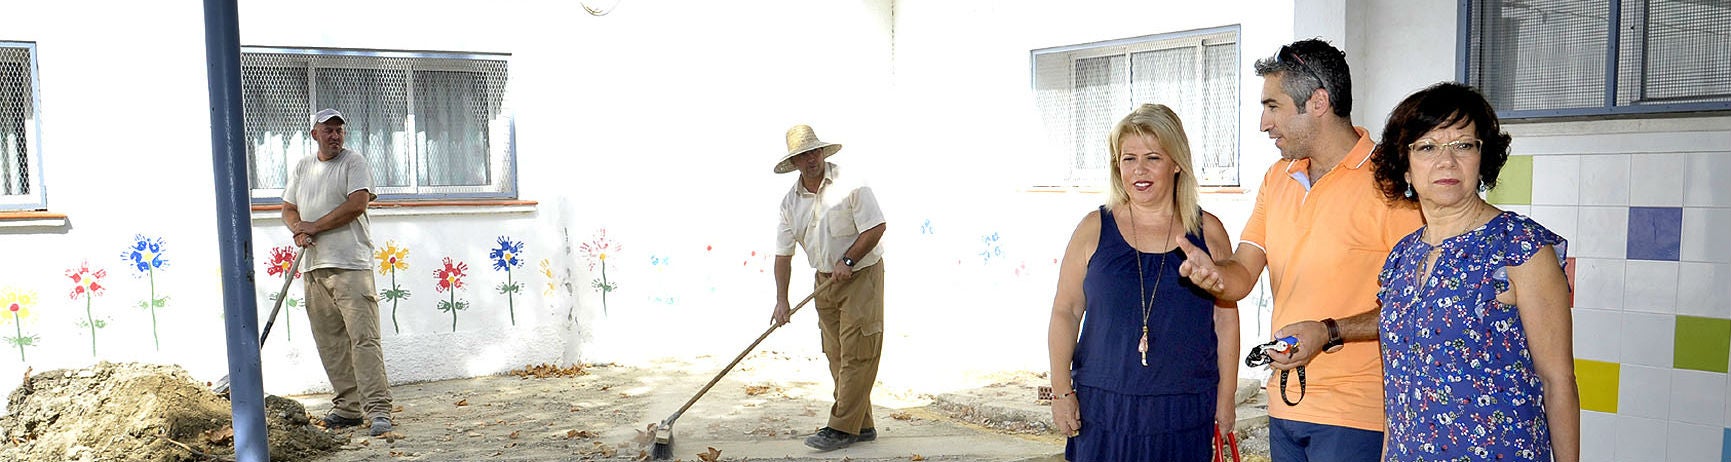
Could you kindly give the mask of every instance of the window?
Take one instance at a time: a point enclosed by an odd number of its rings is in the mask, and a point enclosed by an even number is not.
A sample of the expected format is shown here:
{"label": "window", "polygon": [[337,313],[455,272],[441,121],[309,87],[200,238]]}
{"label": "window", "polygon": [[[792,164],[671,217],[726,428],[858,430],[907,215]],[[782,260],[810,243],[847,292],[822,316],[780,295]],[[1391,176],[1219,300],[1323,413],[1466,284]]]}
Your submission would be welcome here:
{"label": "window", "polygon": [[42,183],[39,132],[40,100],[35,47],[33,43],[0,41],[0,210],[46,210],[46,204]]}
{"label": "window", "polygon": [[508,63],[504,55],[265,48],[247,47],[242,50],[242,86],[252,194],[255,201],[279,201],[290,168],[302,157],[317,154],[310,133],[310,115],[319,108],[334,108],[344,114],[347,131],[345,146],[365,156],[372,168],[374,192],[384,199],[506,198],[515,196],[514,125],[507,99]]}
{"label": "window", "polygon": [[1731,50],[1731,2],[1688,0],[1528,0],[1519,2],[1475,0],[1463,3],[1459,79],[1481,88],[1504,118],[1525,118],[1692,111],[1731,110]]}
{"label": "window", "polygon": [[1034,88],[1047,138],[1057,150],[1067,171],[1060,186],[1095,185],[1106,178],[1110,160],[1107,137],[1113,125],[1141,103],[1157,103],[1169,106],[1181,118],[1191,145],[1193,162],[1202,186],[1235,186],[1239,184],[1239,57],[1237,25],[1224,28],[1134,38],[1105,42],[1032,51]]}

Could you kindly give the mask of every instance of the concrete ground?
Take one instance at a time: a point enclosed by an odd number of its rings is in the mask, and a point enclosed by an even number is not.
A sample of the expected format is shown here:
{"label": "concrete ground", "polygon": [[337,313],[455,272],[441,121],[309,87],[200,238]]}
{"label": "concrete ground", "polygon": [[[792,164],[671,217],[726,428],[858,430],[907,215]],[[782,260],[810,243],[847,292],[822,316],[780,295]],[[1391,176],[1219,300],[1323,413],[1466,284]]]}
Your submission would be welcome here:
{"label": "concrete ground", "polygon": [[[940,391],[882,382],[873,392],[874,412],[880,439],[827,453],[804,447],[802,439],[823,425],[831,402],[827,368],[821,358],[760,350],[746,359],[673,424],[675,458],[692,462],[712,447],[721,452],[718,460],[983,461],[1062,461],[1063,439],[1050,431],[1050,409],[1035,399],[1035,388],[1047,382],[1038,372],[1015,371],[969,376]],[[384,437],[367,437],[364,431],[346,430],[348,445],[323,461],[494,460],[641,460],[652,447],[646,430],[675,411],[732,358],[700,357],[686,360],[664,359],[633,366],[586,366],[584,376],[537,378],[495,376],[394,386],[396,431]],[[1266,421],[1256,412],[1259,390],[1251,386],[1251,401],[1240,408],[1240,428],[1255,432]],[[329,395],[296,396],[315,417],[329,410]]]}

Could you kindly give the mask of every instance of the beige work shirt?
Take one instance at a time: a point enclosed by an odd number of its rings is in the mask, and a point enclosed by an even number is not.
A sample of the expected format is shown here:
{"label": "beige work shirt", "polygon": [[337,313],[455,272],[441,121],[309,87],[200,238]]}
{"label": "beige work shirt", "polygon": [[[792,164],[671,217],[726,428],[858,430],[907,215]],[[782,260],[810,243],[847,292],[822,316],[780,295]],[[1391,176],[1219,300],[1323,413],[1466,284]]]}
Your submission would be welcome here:
{"label": "beige work shirt", "polygon": [[[796,243],[804,249],[811,266],[821,272],[830,272],[863,231],[885,223],[885,218],[871,189],[862,182],[844,178],[835,163],[826,163],[824,178],[817,193],[808,192],[797,178],[781,203],[775,256],[794,256]],[[854,264],[856,270],[874,265],[882,259],[883,247],[881,242]]]}

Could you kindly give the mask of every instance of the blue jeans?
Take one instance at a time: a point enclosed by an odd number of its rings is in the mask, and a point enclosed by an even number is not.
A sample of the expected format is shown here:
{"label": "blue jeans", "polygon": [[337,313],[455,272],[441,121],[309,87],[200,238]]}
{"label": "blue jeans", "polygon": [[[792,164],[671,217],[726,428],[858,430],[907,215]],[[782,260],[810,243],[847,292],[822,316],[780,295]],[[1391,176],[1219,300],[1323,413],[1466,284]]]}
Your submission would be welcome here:
{"label": "blue jeans", "polygon": [[1347,427],[1318,424],[1269,417],[1269,432],[1271,460],[1275,462],[1374,462],[1380,458],[1384,433]]}

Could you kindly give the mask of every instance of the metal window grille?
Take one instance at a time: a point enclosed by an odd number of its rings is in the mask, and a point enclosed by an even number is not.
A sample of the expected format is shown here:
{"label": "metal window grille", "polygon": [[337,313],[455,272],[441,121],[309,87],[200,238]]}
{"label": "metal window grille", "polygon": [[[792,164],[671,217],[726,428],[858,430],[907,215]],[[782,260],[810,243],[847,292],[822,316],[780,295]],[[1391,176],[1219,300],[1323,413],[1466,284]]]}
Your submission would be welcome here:
{"label": "metal window grille", "polygon": [[1505,118],[1525,118],[1666,112],[1731,110],[1731,51],[1731,2],[1708,0],[1533,0],[1513,1],[1477,0],[1464,3],[1462,80],[1481,88]]}
{"label": "metal window grille", "polygon": [[1239,184],[1238,118],[1239,58],[1237,27],[1143,37],[1033,51],[1035,97],[1050,146],[1057,146],[1068,170],[1062,180],[1072,186],[1102,181],[1112,160],[1107,138],[1113,125],[1141,103],[1159,103],[1171,107],[1181,118],[1190,141],[1193,160],[1203,186],[1235,186]]}
{"label": "metal window grille", "polygon": [[335,108],[345,115],[346,147],[363,155],[371,165],[376,192],[385,198],[508,197],[514,194],[513,125],[507,96],[508,64],[501,56],[282,49],[247,49],[242,56],[242,82],[250,172],[255,198],[279,198],[290,168],[303,157],[316,154],[317,148],[310,134],[310,114],[320,108]]}
{"label": "metal window grille", "polygon": [[0,42],[0,210],[45,209],[44,195],[42,189],[38,132],[39,101],[34,43]]}

